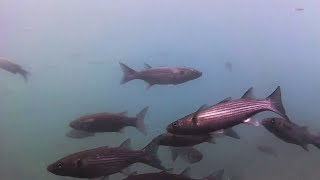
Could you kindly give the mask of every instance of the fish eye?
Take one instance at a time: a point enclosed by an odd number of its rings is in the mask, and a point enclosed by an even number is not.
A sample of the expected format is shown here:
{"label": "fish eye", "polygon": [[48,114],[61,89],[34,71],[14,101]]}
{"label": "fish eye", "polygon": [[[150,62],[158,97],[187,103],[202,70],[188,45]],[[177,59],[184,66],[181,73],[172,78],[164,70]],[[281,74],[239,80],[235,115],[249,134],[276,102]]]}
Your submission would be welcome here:
{"label": "fish eye", "polygon": [[175,127],[179,126],[178,125],[178,124],[179,123],[175,122],[171,124]]}
{"label": "fish eye", "polygon": [[275,123],[275,119],[272,119],[271,122],[274,123]]}
{"label": "fish eye", "polygon": [[184,75],[184,71],[180,71],[180,75]]}
{"label": "fish eye", "polygon": [[62,163],[61,162],[57,164],[58,168],[62,168]]}

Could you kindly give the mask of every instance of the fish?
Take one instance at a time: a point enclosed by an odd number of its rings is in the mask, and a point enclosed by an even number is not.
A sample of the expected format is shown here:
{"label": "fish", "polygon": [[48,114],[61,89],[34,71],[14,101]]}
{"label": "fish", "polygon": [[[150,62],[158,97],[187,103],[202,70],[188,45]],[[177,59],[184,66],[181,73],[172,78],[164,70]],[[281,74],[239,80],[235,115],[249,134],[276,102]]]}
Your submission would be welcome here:
{"label": "fish", "polygon": [[226,62],[225,64],[225,68],[229,71],[232,72],[232,63],[230,62]]}
{"label": "fish", "polygon": [[147,106],[134,117],[130,117],[126,116],[127,112],[116,113],[112,113],[106,112],[94,114],[83,116],[71,122],[70,122],[69,126],[74,129],[93,133],[100,132],[123,132],[123,128],[127,127],[128,126],[136,127],[139,131],[145,135],[146,135],[146,131],[144,125],[144,119],[146,114],[148,110],[148,106]]}
{"label": "fish", "polygon": [[278,153],[277,152],[273,147],[266,145],[258,145],[257,147],[257,151],[258,150],[268,155],[270,155],[276,158],[278,157]]}
{"label": "fish", "polygon": [[304,11],[304,8],[295,8],[295,11]]}
{"label": "fish", "polygon": [[161,164],[161,162],[157,156],[157,151],[160,143],[156,140],[150,142],[146,147],[141,150],[131,150],[127,147],[130,145],[130,139],[128,139],[119,147],[111,147],[105,146],[74,153],[67,156],[63,158],[58,160],[47,167],[47,171],[60,176],[65,176],[79,178],[106,178],[106,176],[123,171],[126,168],[132,164],[140,162],[151,166],[158,169],[167,170]]}
{"label": "fish", "polygon": [[155,173],[137,174],[136,173],[136,172],[132,174],[123,180],[222,180],[223,178],[224,171],[223,169],[216,171],[207,177],[199,179],[190,178],[190,169],[188,166],[182,173],[178,174],[173,174],[167,171],[163,171]]}
{"label": "fish", "polygon": [[277,88],[271,95],[264,99],[256,99],[252,97],[253,88],[251,88],[243,95],[241,99],[233,100],[232,101],[230,97],[223,100],[217,104],[209,107],[201,106],[194,114],[188,115],[182,118],[175,121],[167,126],[166,130],[170,133],[175,134],[189,134],[191,135],[208,133],[227,129],[242,123],[258,126],[259,122],[252,119],[255,114],[265,111],[270,111],[274,112],[278,114],[289,121],[284,108],[282,104],[280,87],[278,86]]}
{"label": "fish", "polygon": [[28,77],[30,74],[31,73],[22,68],[22,66],[6,58],[2,57],[0,57],[0,68],[4,69],[5,70],[14,74],[15,74],[19,73],[18,74],[22,75],[25,81],[28,81]]}
{"label": "fish", "polygon": [[318,148],[320,149],[320,135],[316,134],[310,134],[308,131],[308,127],[306,126],[300,126],[290,121],[281,118],[277,118],[273,117],[274,118],[267,118],[262,120],[261,123],[266,129],[280,139],[287,143],[294,144],[301,146],[304,150],[309,151],[308,146],[308,144],[312,144]]}
{"label": "fish", "polygon": [[202,160],[203,156],[203,154],[199,151],[196,149],[192,147],[169,147],[171,151],[171,157],[172,161],[174,161],[179,157],[184,160],[184,161],[189,163],[192,164],[196,163]]}
{"label": "fish", "polygon": [[147,64],[145,64],[146,69],[141,71],[136,71],[132,69],[126,65],[120,62],[120,65],[122,69],[124,74],[120,84],[123,84],[135,79],[139,79],[144,80],[147,84],[146,89],[148,89],[154,85],[158,84],[159,85],[175,85],[187,82],[188,81],[196,79],[202,76],[202,72],[199,71],[191,68],[184,67],[168,66],[158,67],[154,67],[154,68]]}
{"label": "fish", "polygon": [[[215,133],[206,134],[192,135],[186,135],[172,134],[167,132],[158,136],[160,145],[165,146],[180,147],[189,146],[193,146],[205,142],[213,144],[216,144],[215,138],[221,136],[221,134]],[[239,135],[234,131],[231,129],[227,129],[229,130],[224,131],[222,136],[226,135],[238,139],[240,139]]]}
{"label": "fish", "polygon": [[66,136],[72,138],[76,139],[80,139],[88,137],[94,136],[95,133],[83,131],[78,130],[74,129],[71,129],[70,131],[66,133]]}

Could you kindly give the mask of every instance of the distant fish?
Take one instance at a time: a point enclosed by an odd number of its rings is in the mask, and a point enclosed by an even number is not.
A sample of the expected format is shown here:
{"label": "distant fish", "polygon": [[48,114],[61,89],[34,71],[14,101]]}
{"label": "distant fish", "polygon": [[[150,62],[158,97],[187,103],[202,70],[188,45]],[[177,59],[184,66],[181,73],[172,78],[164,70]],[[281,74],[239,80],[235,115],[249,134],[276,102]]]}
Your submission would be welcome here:
{"label": "distant fish", "polygon": [[69,124],[69,126],[75,129],[93,133],[98,132],[120,132],[122,131],[124,127],[130,126],[135,127],[141,132],[145,135],[146,135],[146,133],[144,125],[144,118],[147,112],[148,108],[149,107],[145,107],[142,111],[137,114],[136,117],[128,117],[126,116],[126,112],[118,113],[111,113],[107,112],[94,114],[83,116],[73,121]]}
{"label": "distant fish", "polygon": [[47,68],[54,69],[59,68],[59,65],[57,64],[50,64],[46,66],[49,67]]}
{"label": "distant fish", "polygon": [[230,62],[226,62],[225,64],[225,68],[229,71],[231,72],[232,70],[232,63]]}
{"label": "distant fish", "polygon": [[157,67],[153,68],[149,65],[145,63],[146,69],[147,70],[137,71],[136,71],[130,68],[126,65],[120,62],[120,65],[123,70],[124,74],[124,75],[121,81],[121,85],[127,82],[135,79],[139,79],[144,80],[147,84],[146,90],[147,89],[156,84],[158,84],[165,85],[163,84],[171,85],[175,85],[199,78],[202,74],[202,73],[194,69],[183,67],[168,66],[164,67]]}
{"label": "distant fish", "polygon": [[186,162],[193,164],[198,162],[202,160],[203,156],[203,154],[199,151],[196,149],[192,147],[170,147],[171,153],[172,153],[171,155],[172,161],[174,161],[179,157],[185,161]]}
{"label": "distant fish", "polygon": [[170,173],[167,171],[163,171],[155,173],[137,174],[135,173],[131,175],[124,179],[122,180],[222,180],[223,178],[224,170],[219,170],[213,173],[209,176],[204,178],[199,179],[195,179],[188,177],[190,176],[189,174],[190,168],[186,168],[181,174],[174,174]]}
{"label": "distant fish", "polygon": [[26,26],[22,28],[24,29],[23,30],[27,32],[33,31],[33,27],[31,26]]}
{"label": "distant fish", "polygon": [[262,152],[268,155],[270,155],[276,158],[278,157],[278,153],[277,152],[273,147],[265,145],[261,145],[257,146],[257,149]]}
{"label": "distant fish", "polygon": [[14,74],[18,73],[18,74],[22,75],[26,82],[28,80],[28,76],[30,73],[25,70],[21,67],[22,66],[11,61],[10,60],[3,57],[0,57],[0,68],[1,68],[5,70]]}
{"label": "distant fish", "polygon": [[66,133],[66,136],[72,138],[76,139],[80,139],[92,136],[94,136],[94,133],[90,132],[87,132],[74,129],[71,129],[70,131]]}
{"label": "distant fish", "polygon": [[205,142],[213,144],[215,144],[215,137],[226,136],[230,136],[237,139],[240,139],[239,135],[234,131],[231,128],[224,131],[223,134],[215,133],[204,134],[194,135],[186,135],[172,134],[167,132],[157,137],[158,138],[159,138],[160,145],[165,146],[179,147],[188,146],[193,146]]}
{"label": "distant fish", "polygon": [[312,144],[318,148],[320,149],[320,135],[315,135],[311,134],[308,132],[308,128],[305,126],[301,127],[294,123],[280,118],[268,118],[263,120],[262,120],[261,124],[270,132],[275,135],[275,136],[288,143],[295,144],[300,146],[307,151],[309,151],[307,146],[308,144]]}
{"label": "distant fish", "polygon": [[79,152],[69,155],[63,158],[48,166],[47,169],[50,172],[56,175],[62,176],[66,176],[80,178],[87,178],[91,179],[104,177],[112,174],[120,172],[130,165],[136,163],[140,162],[151,166],[160,169],[165,170],[157,156],[157,151],[159,146],[157,141],[153,141],[142,150],[129,150],[124,146],[128,146],[128,139],[122,146],[113,148],[106,146],[102,147]]}
{"label": "distant fish", "polygon": [[241,99],[235,100],[231,100],[231,98],[227,98],[217,104],[207,108],[206,106],[201,106],[195,113],[182,118],[174,122],[167,126],[167,132],[174,134],[188,134],[192,135],[197,134],[203,134],[227,129],[242,123],[245,123],[256,126],[260,123],[252,120],[252,116],[260,112],[267,111],[271,111],[276,113],[287,119],[289,118],[285,115],[285,110],[282,104],[281,97],[280,87],[278,87],[270,96],[264,99],[254,99],[252,96],[252,87],[243,95]]}
{"label": "distant fish", "polygon": [[295,8],[295,11],[304,11],[304,8]]}
{"label": "distant fish", "polygon": [[93,61],[88,61],[88,64],[97,65],[101,65],[106,63],[103,61],[97,61],[91,60]]}

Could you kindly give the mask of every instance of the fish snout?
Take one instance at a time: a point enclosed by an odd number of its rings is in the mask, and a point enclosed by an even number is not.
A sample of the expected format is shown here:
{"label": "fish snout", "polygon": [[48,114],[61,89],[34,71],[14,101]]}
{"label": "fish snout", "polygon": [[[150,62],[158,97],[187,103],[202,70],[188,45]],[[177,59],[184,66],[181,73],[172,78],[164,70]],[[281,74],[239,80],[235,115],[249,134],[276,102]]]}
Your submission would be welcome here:
{"label": "fish snout", "polygon": [[47,171],[48,171],[52,173],[53,173],[54,168],[53,165],[49,165],[48,167],[47,165]]}
{"label": "fish snout", "polygon": [[202,76],[202,72],[195,70],[195,72],[197,76],[197,77],[201,77]]}
{"label": "fish snout", "polygon": [[76,128],[77,127],[76,124],[78,124],[74,121],[73,121],[69,123],[69,126],[72,128]]}

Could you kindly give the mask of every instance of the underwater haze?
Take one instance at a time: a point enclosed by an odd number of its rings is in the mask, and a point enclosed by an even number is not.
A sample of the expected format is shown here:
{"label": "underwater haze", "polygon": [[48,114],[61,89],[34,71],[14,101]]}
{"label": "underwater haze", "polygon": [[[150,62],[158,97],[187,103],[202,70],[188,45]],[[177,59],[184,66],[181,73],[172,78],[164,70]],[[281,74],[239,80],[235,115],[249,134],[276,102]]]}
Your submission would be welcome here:
{"label": "underwater haze", "polygon": [[[253,87],[257,98],[266,98],[280,85],[283,104],[290,119],[301,126],[309,126],[309,132],[320,132],[320,79],[320,10],[320,0],[303,1],[299,0],[222,0],[166,0],[156,1],[140,0],[136,1],[122,0],[117,1],[91,0],[0,0],[0,57],[5,57],[19,64],[31,73],[27,83],[22,77],[0,69],[0,180],[70,180],[75,178],[57,176],[47,171],[47,166],[59,159],[75,152],[107,145],[115,147],[130,137],[134,149],[141,149],[155,137],[164,132],[167,125],[180,118],[197,110],[203,104],[213,105],[228,97],[239,99],[248,88]],[[195,146],[203,155],[203,159],[198,163],[190,165],[179,158],[173,163],[168,147],[160,147],[159,154],[164,166],[173,169],[174,173],[179,173],[186,167],[191,166],[191,176],[195,178],[205,177],[216,170],[225,168],[225,179],[234,175],[241,176],[246,180],[319,180],[320,152],[315,146],[309,145],[309,153],[296,145],[288,144],[277,138],[261,126],[256,127],[242,124],[234,128],[242,139],[218,138],[216,144],[205,143]],[[146,106],[150,106],[145,118],[147,137],[132,127],[125,128],[124,133],[100,133],[84,139],[73,139],[66,136],[71,121],[83,115],[101,112],[122,112],[128,110],[129,116],[134,116]],[[143,70],[146,62],[153,67],[164,66],[182,66],[194,68],[202,72],[201,78],[177,85],[155,85],[146,91],[146,83],[136,79],[120,86],[123,74],[119,62],[124,63],[135,70]],[[257,151],[257,145],[271,145],[278,151],[278,159]],[[154,172],[159,171],[145,164],[134,164],[131,169],[140,172]],[[266,117],[278,116],[272,113],[261,113],[256,117],[259,121]],[[119,173],[110,176],[110,180],[119,180],[126,177]]]}

